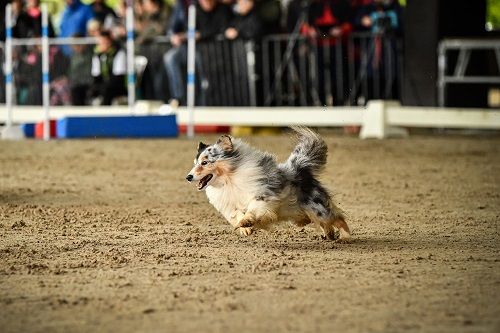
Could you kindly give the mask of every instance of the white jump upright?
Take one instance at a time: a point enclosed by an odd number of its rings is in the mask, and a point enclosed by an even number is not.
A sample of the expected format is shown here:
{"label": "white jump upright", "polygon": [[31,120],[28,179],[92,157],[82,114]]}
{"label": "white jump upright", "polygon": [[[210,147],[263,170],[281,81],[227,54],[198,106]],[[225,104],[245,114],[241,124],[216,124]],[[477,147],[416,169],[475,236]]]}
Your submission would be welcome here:
{"label": "white jump upright", "polygon": [[48,23],[48,9],[46,4],[41,4],[42,14],[42,72],[43,94],[43,103],[44,115],[43,140],[50,140],[50,88],[49,65],[49,46]]}
{"label": "white jump upright", "polygon": [[386,121],[386,114],[385,105],[384,101],[369,101],[367,108],[363,116],[363,125],[360,132],[360,138],[376,138],[381,139],[386,137],[387,128]]}
{"label": "white jump upright", "polygon": [[127,72],[128,106],[131,115],[135,113],[136,86],[135,67],[135,58],[134,35],[134,24],[133,1],[127,1],[126,16],[126,20],[127,40],[126,44],[127,60]]}
{"label": "white jump upright", "polygon": [[196,8],[194,2],[195,1],[191,1],[188,11],[188,31],[187,68],[187,105],[189,112],[189,120],[187,126],[187,136],[190,138],[194,137],[194,116],[195,94],[195,56],[196,37],[195,33],[196,21]]}
{"label": "white jump upright", "polygon": [[396,101],[374,100],[368,102],[368,104],[363,116],[363,124],[359,135],[361,139],[366,139],[371,138],[382,139],[390,137],[406,137],[409,135],[407,129],[400,127],[396,127],[391,124],[389,120],[389,109],[394,108],[401,108],[400,102]]}
{"label": "white jump upright", "polygon": [[12,126],[12,94],[13,92],[12,59],[12,6],[13,5],[9,4],[6,7],[5,25],[6,27],[5,54],[5,74],[6,96],[7,116],[7,120],[6,124],[8,128]]}
{"label": "white jump upright", "polygon": [[6,33],[5,46],[5,82],[6,104],[6,114],[5,128],[1,132],[2,139],[10,139],[14,140],[23,138],[23,134],[18,126],[13,126],[13,107],[12,109],[13,101],[13,81],[12,66],[13,68],[12,59],[12,29],[13,25],[12,8],[12,4],[7,4],[5,11],[5,28]]}
{"label": "white jump upright", "polygon": [[362,139],[374,138],[378,139],[382,139],[390,137],[404,137],[408,136],[408,132],[406,129],[392,126],[388,120],[388,109],[395,107],[401,107],[398,101],[373,100],[368,102],[366,109],[363,116],[363,122],[359,136]]}

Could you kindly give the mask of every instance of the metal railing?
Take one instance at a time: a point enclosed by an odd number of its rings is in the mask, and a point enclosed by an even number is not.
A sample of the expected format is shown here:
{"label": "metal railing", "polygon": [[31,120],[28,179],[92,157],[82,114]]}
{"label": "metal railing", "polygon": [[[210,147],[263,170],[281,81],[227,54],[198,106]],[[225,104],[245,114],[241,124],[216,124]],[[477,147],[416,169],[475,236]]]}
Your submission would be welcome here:
{"label": "metal railing", "polygon": [[[438,79],[437,83],[438,91],[438,105],[442,107],[446,106],[446,92],[448,84],[500,84],[500,40],[484,39],[445,39],[439,42],[438,51]],[[487,50],[494,52],[498,70],[497,75],[484,73],[483,75],[467,75],[467,70],[471,56],[473,51],[484,51]],[[454,67],[448,66],[449,56],[452,51],[458,52],[457,60]],[[448,69],[454,69],[450,72]]]}
{"label": "metal railing", "polygon": [[313,39],[302,36],[276,35],[265,37],[262,42],[262,73],[263,105],[268,106],[274,105],[299,106],[364,105],[369,99],[398,99],[401,83],[401,62],[402,56],[400,40],[393,35],[389,34],[355,33],[346,38]]}
{"label": "metal railing", "polygon": [[[143,43],[136,43],[136,54],[143,56],[147,59],[147,63],[141,75],[139,75],[137,85],[138,99],[155,100],[160,100],[167,102],[169,98],[169,89],[167,75],[164,67],[163,56],[171,47],[169,39],[166,37],[157,37],[153,40],[150,40]],[[137,70],[138,74],[142,71],[138,68]]]}
{"label": "metal railing", "polygon": [[[344,39],[312,39],[301,36],[279,35],[266,36],[261,42],[250,42],[241,40],[229,41],[221,38],[197,43],[201,72],[197,73],[200,84],[197,91],[204,97],[198,100],[198,105],[215,106],[303,106],[364,105],[371,99],[399,99],[402,54],[399,39],[391,35],[375,35],[368,33],[355,33]],[[80,67],[77,76],[72,72],[74,59],[68,55],[70,49],[87,48],[88,52],[97,41],[92,38],[51,38],[49,42],[50,48],[50,105],[67,105],[76,103],[70,98],[76,85],[90,85],[90,67],[87,73]],[[41,105],[42,85],[40,50],[41,39],[13,39],[13,76],[15,105]],[[137,91],[138,99],[153,99],[167,101],[169,97],[169,87],[162,56],[172,47],[166,37],[159,37],[152,41],[136,45],[136,55],[141,55],[143,62],[136,65],[138,74]],[[5,101],[4,83],[2,79],[0,101]],[[0,58],[3,64],[4,51],[0,53]],[[288,54],[285,52],[290,45]],[[86,56],[91,57],[90,51]]]}
{"label": "metal railing", "polygon": [[[95,43],[95,38],[50,38],[49,41],[50,105],[70,105],[75,104],[71,99],[71,91],[75,84],[79,84],[86,81],[86,88],[89,89],[91,82],[91,67],[92,47]],[[42,105],[42,61],[41,38],[28,38],[26,39],[13,39],[12,43],[13,45],[13,74],[12,78],[13,84],[13,102],[17,105]],[[80,58],[80,54],[77,54],[76,48],[81,49],[82,56],[88,57],[88,68],[80,68],[73,66],[73,62]],[[73,73],[76,69],[79,73]]]}
{"label": "metal railing", "polygon": [[393,100],[399,100],[402,88],[403,60],[402,44],[400,39],[392,34],[353,33],[348,40],[348,59],[347,57],[349,75],[346,81],[348,90],[349,101],[349,105],[365,105],[370,100],[376,99]]}
{"label": "metal railing", "polygon": [[[84,105],[92,104],[92,89],[91,62],[94,47],[97,42],[95,38],[49,38],[50,49],[49,53],[50,105]],[[36,38],[12,39],[13,51],[13,101],[15,105],[42,105],[42,83],[41,38]],[[160,91],[154,90],[153,83],[155,74],[163,74],[162,52],[166,52],[171,46],[165,39],[159,39],[158,43],[148,43],[137,47],[137,55],[144,55],[147,59],[147,65],[152,68],[146,73],[144,68],[136,61],[136,74],[138,74],[138,82],[139,98],[156,99],[169,89],[164,80],[155,86],[160,86]],[[1,83],[0,101],[5,103],[5,79]],[[78,97],[78,103],[71,98],[74,93],[80,95],[84,94],[85,102],[81,101],[82,97]],[[0,44],[1,51],[0,56],[1,63],[4,64],[4,44]],[[144,79],[141,75],[148,75]],[[145,96],[144,91],[149,94]]]}
{"label": "metal railing", "polygon": [[217,40],[201,42],[197,45],[201,62],[201,75],[197,76],[201,78],[201,89],[203,90],[205,105],[210,106],[256,106],[255,65],[254,43],[241,40],[230,41],[222,39]]}

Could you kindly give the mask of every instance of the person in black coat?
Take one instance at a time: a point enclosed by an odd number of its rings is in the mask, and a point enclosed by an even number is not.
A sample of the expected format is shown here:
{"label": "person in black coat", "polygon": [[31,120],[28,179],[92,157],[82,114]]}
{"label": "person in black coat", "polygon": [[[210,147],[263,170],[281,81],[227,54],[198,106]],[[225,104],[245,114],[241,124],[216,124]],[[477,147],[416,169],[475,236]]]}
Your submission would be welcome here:
{"label": "person in black coat", "polygon": [[232,40],[238,38],[246,40],[259,40],[263,33],[263,24],[255,9],[255,0],[238,0],[234,8],[234,14],[224,34],[226,38]]}
{"label": "person in black coat", "polygon": [[[169,86],[172,105],[186,104],[185,88],[186,86],[184,82],[187,53],[187,4],[185,0],[178,0],[175,7],[172,15],[171,26],[168,33],[173,48],[165,53],[164,58],[164,63],[169,81]],[[196,17],[196,26],[195,37],[198,43],[211,40],[217,36],[222,35],[227,27],[230,17],[230,11],[228,6],[220,3],[216,0],[199,0],[197,4]],[[197,59],[197,73],[203,74],[200,63]],[[200,94],[201,104],[203,104],[203,93]],[[197,81],[201,82],[203,79]]]}
{"label": "person in black coat", "polygon": [[95,19],[100,22],[104,29],[109,29],[112,25],[117,16],[114,10],[106,4],[104,0],[94,0],[91,6]]}
{"label": "person in black coat", "polygon": [[[13,36],[17,38],[31,38],[40,37],[42,34],[42,29],[40,0],[28,0],[25,5],[23,1],[13,1],[13,13],[15,21],[15,24],[13,28]],[[49,16],[48,29],[49,37],[54,37],[55,35],[53,27]]]}

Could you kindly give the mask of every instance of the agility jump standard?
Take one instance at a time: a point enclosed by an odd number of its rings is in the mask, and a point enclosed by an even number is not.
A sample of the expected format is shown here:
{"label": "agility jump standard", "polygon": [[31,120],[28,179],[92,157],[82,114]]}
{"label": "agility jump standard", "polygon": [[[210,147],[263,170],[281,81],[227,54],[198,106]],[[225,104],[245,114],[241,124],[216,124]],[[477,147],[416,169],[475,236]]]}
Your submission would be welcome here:
{"label": "agility jump standard", "polygon": [[[50,80],[49,57],[49,48],[51,44],[48,32],[48,8],[46,4],[41,4],[42,20],[42,34],[41,38],[13,39],[13,25],[12,4],[6,5],[5,20],[6,33],[5,50],[5,74],[6,110],[5,121],[6,125],[1,134],[2,139],[19,139],[24,136],[19,126],[14,126],[13,103],[13,85],[14,81],[13,72],[12,50],[14,45],[42,45],[42,108],[44,115],[43,119],[38,119],[43,121],[43,140],[50,140],[50,120],[51,116],[50,99]],[[131,0],[127,0],[126,20],[127,36],[127,47],[128,115],[134,114],[135,98],[135,89],[134,46],[133,21],[133,9]],[[73,41],[73,38],[61,38],[56,40],[53,44],[64,44],[65,41]],[[85,38],[85,43],[88,43],[89,38]],[[16,106],[16,112],[20,108]]]}

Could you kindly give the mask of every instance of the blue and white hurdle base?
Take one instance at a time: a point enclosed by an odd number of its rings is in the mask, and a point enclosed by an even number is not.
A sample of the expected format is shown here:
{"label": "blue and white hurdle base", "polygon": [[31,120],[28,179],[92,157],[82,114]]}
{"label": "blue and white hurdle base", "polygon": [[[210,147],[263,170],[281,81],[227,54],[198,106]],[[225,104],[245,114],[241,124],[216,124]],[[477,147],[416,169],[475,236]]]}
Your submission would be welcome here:
{"label": "blue and white hurdle base", "polygon": [[178,129],[176,115],[163,115],[161,116],[121,116],[99,117],[66,117],[57,121],[57,138],[153,138],[178,137]]}

